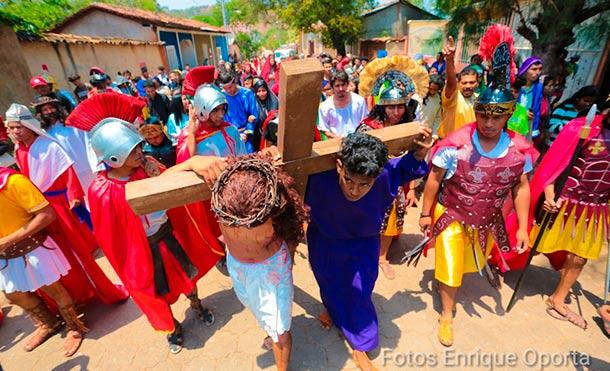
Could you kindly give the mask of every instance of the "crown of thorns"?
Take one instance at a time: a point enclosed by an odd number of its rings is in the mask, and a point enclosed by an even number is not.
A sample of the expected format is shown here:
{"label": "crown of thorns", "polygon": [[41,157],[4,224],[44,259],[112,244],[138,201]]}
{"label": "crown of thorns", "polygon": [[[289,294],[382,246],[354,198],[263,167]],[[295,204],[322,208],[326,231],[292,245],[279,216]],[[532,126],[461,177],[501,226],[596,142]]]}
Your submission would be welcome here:
{"label": "crown of thorns", "polygon": [[[229,166],[221,173],[212,189],[212,196],[211,201],[212,209],[219,221],[224,224],[233,227],[244,226],[248,228],[254,227],[261,224],[281,206],[281,196],[278,190],[278,179],[276,170],[270,162],[256,158],[248,158],[239,161]],[[259,206],[253,209],[249,215],[245,217],[240,217],[230,214],[222,204],[220,198],[221,193],[229,180],[235,172],[249,170],[262,174],[263,180],[259,184],[267,189],[265,201]]]}

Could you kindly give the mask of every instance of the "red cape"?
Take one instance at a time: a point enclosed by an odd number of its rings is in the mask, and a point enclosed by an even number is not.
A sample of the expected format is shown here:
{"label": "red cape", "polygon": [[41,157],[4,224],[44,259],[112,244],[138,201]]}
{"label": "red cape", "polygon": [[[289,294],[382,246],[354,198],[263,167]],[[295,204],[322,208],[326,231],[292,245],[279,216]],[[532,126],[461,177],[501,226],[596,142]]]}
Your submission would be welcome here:
{"label": "red cape", "polygon": [[[537,206],[540,198],[544,196],[544,189],[549,185],[555,182],[569,164],[578,144],[580,129],[585,125],[585,117],[580,117],[571,121],[564,127],[543,158],[530,182],[531,196],[528,223],[528,232],[531,231],[533,224]],[[528,253],[518,254],[512,251],[503,255],[511,270],[523,269],[527,261]],[[557,270],[561,269],[567,255],[564,250],[549,254],[545,254],[554,268]],[[511,244],[515,244],[518,225],[516,217],[513,212],[507,219],[507,228]],[[584,146],[601,132],[603,116],[597,115],[592,123],[590,135],[584,142]],[[503,268],[498,255],[494,254],[489,262]],[[529,242],[533,244],[534,240]]]}
{"label": "red cape", "polygon": [[[107,172],[101,172],[91,184],[88,193],[94,230],[98,241],[106,256],[136,303],[156,330],[170,332],[174,330],[173,316],[169,304],[174,303],[181,293],[187,294],[191,292],[199,279],[213,267],[223,252],[216,239],[207,228],[207,220],[193,219],[184,207],[168,210],[167,214],[174,229],[174,235],[200,273],[192,279],[188,278],[177,261],[167,249],[164,243],[160,243],[161,253],[170,289],[169,293],[162,297],[155,294],[152,254],[141,219],[135,214],[126,201],[124,185],[128,182],[107,178]],[[143,169],[139,169],[128,181],[148,178]]]}
{"label": "red cape", "polygon": [[[211,204],[209,200],[186,205],[188,212],[192,215],[195,220],[207,220],[207,227],[215,237],[221,236],[220,228],[211,209]],[[222,134],[226,141],[234,141],[225,133],[225,128],[231,125],[224,121],[219,127],[211,128],[200,126],[196,134],[196,144],[204,140],[220,130],[222,131]],[[182,163],[191,157],[187,143],[187,127],[181,131],[181,132],[178,138],[177,153],[177,158],[176,163]]]}
{"label": "red cape", "polygon": [[[477,127],[477,123],[473,122],[457,130],[449,135],[434,146],[430,152],[429,162],[430,160],[430,167],[432,160],[441,149],[451,147],[460,148],[469,143],[472,143],[472,137]],[[535,164],[539,156],[539,152],[522,136],[511,131],[506,131],[518,151],[522,153],[530,156],[533,164]],[[431,240],[425,251],[433,245]],[[498,249],[493,249],[494,256]],[[435,206],[433,205],[433,211]]]}

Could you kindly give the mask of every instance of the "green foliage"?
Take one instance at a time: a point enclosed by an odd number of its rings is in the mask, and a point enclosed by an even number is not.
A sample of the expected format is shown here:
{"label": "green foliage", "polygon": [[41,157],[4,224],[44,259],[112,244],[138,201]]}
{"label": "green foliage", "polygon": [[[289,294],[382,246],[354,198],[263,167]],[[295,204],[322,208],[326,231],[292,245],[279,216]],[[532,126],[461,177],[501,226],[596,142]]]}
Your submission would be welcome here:
{"label": "green foliage", "polygon": [[466,42],[471,42],[479,37],[490,23],[507,19],[513,14],[519,15],[521,20],[517,23],[516,31],[531,43],[533,53],[542,57],[545,62],[545,69],[552,73],[558,73],[561,65],[560,59],[568,47],[576,41],[576,31],[585,32],[584,36],[592,44],[596,44],[608,37],[609,23],[610,0],[574,0],[558,2],[553,0],[541,0],[534,2],[527,0],[436,0],[436,7],[449,16],[448,31],[449,35],[457,36],[459,29],[463,28]]}
{"label": "green foliage", "polygon": [[264,8],[271,9],[292,28],[309,32],[320,32],[324,44],[331,45],[341,53],[345,53],[345,44],[355,41],[361,33],[362,24],[361,15],[363,11],[376,5],[376,0],[257,0],[264,4]]}
{"label": "green foliage", "polygon": [[260,37],[257,37],[258,32],[254,32],[252,36],[246,33],[238,32],[235,36],[235,42],[239,47],[243,58],[249,59],[256,55],[262,45],[261,44]]}
{"label": "green foliage", "polygon": [[[11,23],[16,31],[37,34],[50,29],[72,14],[93,2],[92,0],[4,0],[0,5],[0,18],[7,19],[12,19]],[[107,3],[126,6],[154,11],[158,9],[158,5],[155,0],[97,0],[97,2]]]}
{"label": "green foliage", "polygon": [[[225,3],[225,10],[228,24],[233,24],[242,23],[248,25],[253,25],[257,23],[261,20],[261,16],[265,11],[260,2],[244,0],[230,0]],[[192,18],[218,27],[223,26],[222,6],[218,2],[207,9],[206,13],[197,15]]]}
{"label": "green foliage", "polygon": [[262,46],[268,49],[275,50],[284,45],[294,42],[295,38],[295,33],[282,27],[271,27],[263,36],[261,42]]}

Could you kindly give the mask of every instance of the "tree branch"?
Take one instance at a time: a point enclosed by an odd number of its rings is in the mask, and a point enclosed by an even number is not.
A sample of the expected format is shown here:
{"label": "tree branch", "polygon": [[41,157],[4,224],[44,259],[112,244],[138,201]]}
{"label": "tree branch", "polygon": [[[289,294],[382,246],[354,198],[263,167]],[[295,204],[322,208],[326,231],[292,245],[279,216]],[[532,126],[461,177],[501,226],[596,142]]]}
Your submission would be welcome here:
{"label": "tree branch", "polygon": [[535,32],[528,26],[525,20],[526,19],[520,6],[519,1],[515,1],[512,10],[518,14],[520,18],[519,23],[521,24],[517,28],[517,32],[529,41],[533,45],[537,41],[537,37]]}
{"label": "tree branch", "polygon": [[610,10],[610,1],[604,1],[600,2],[593,6],[585,9],[579,13],[575,19],[577,23],[581,23],[594,16],[603,12]]}

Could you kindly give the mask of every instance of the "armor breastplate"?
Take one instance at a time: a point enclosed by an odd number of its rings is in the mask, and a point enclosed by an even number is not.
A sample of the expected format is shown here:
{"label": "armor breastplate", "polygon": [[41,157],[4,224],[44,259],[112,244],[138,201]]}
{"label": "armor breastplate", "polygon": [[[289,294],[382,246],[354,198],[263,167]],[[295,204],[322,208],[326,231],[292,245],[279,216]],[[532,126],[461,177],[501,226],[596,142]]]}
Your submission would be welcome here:
{"label": "armor breastplate", "polygon": [[481,247],[485,249],[488,232],[492,233],[500,248],[505,251],[509,249],[508,240],[502,215],[502,206],[511,189],[518,183],[523,172],[525,161],[525,155],[517,151],[514,146],[510,146],[506,156],[494,159],[481,156],[473,147],[471,143],[460,149],[458,153],[458,162],[455,174],[449,179],[445,181],[441,195],[442,204],[446,207],[446,211],[435,223],[433,234],[437,235],[455,220],[463,224],[479,230],[479,240]]}
{"label": "armor breastplate", "polygon": [[599,136],[589,141],[583,148],[571,171],[561,194],[562,197],[570,200],[588,204],[607,204],[610,196],[610,138],[605,138],[602,132]]}

